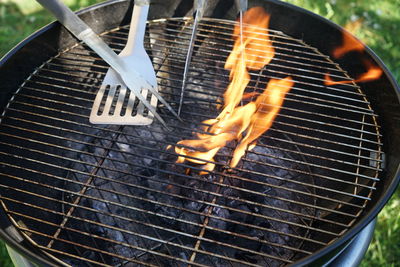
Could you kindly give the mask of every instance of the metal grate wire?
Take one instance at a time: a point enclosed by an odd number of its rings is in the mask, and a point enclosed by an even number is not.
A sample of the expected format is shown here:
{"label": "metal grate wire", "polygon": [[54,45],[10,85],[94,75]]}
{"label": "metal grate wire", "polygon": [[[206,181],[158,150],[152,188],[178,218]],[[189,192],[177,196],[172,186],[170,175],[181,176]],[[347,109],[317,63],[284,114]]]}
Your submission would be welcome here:
{"label": "metal grate wire", "polygon": [[[88,123],[91,105],[107,69],[106,64],[84,45],[78,44],[50,59],[34,71],[15,93],[2,116],[0,125],[1,203],[15,225],[35,246],[63,263],[74,265],[86,263],[104,266],[125,266],[131,263],[145,266],[180,265],[203,266],[279,266],[292,263],[326,246],[342,235],[358,221],[377,186],[382,163],[381,137],[376,116],[362,91],[355,83],[331,86],[323,84],[325,72],[338,80],[352,80],[336,63],[303,42],[277,31],[258,29],[272,40],[276,55],[269,65],[258,73],[254,72],[248,90],[262,92],[270,78],[279,79],[290,75],[295,82],[272,128],[259,139],[254,150],[248,151],[236,169],[227,168],[235,144],[230,144],[217,154],[216,169],[203,176],[199,176],[200,166],[175,163],[177,156],[169,147],[201,130],[202,121],[215,117],[220,99],[229,81],[229,72],[222,67],[233,45],[231,34],[235,22],[205,18],[201,23],[189,72],[182,113],[184,123],[178,123],[159,105],[160,112],[173,131],[168,133],[157,122],[145,127],[99,126]],[[153,60],[161,92],[174,107],[178,106],[187,45],[190,39],[191,20],[175,18],[148,22],[146,47]],[[129,28],[125,26],[101,34],[103,38],[118,52],[124,47]]]}

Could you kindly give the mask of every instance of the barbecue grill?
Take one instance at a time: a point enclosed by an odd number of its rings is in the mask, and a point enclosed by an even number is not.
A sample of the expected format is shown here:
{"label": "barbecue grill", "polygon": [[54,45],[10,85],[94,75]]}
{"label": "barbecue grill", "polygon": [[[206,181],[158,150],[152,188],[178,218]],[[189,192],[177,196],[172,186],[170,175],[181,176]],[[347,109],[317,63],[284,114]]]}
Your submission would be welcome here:
{"label": "barbecue grill", "polygon": [[[217,117],[222,96],[229,82],[229,72],[223,67],[233,45],[232,34],[237,11],[232,1],[208,1],[207,13],[200,23],[187,79],[181,114],[183,122],[176,121],[159,103],[158,110],[172,131],[167,130],[157,122],[147,126],[91,125],[88,120],[92,103],[108,67],[95,53],[74,38],[57,23],[51,24],[30,37],[4,57],[0,66],[1,79],[0,170],[1,235],[9,244],[28,257],[47,264],[82,266],[169,266],[275,266],[316,263],[328,258],[341,249],[374,218],[390,197],[399,181],[399,90],[390,73],[371,50],[350,53],[342,58],[333,60],[332,51],[342,42],[344,30],[318,16],[293,6],[271,0],[249,2],[249,6],[262,5],[271,16],[270,29],[256,29],[262,34],[270,37],[276,52],[272,62],[262,69],[251,73],[252,79],[248,87],[251,92],[261,93],[269,80],[291,76],[295,83],[272,127],[258,139],[255,147],[247,152],[235,168],[228,167],[236,143],[229,144],[217,153],[214,170],[205,172],[197,164],[177,162],[177,155],[171,147],[204,131],[203,120]],[[153,61],[161,93],[175,109],[179,105],[184,65],[191,34],[193,20],[186,17],[193,8],[188,1],[152,1],[144,46]],[[119,0],[103,3],[80,12],[82,17],[118,53],[125,45],[132,6],[132,2]],[[365,71],[365,60],[383,69],[383,75],[375,81],[355,82],[355,78]],[[325,79],[327,72],[333,80],[347,82],[327,85]]]}

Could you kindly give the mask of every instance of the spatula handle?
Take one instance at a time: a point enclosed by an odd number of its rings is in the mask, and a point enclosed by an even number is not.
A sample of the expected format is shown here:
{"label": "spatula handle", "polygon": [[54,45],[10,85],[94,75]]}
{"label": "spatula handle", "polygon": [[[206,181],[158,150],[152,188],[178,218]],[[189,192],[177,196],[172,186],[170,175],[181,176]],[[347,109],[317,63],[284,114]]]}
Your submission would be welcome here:
{"label": "spatula handle", "polygon": [[79,39],[83,41],[91,48],[112,67],[119,73],[125,71],[123,62],[118,58],[116,53],[99,37],[94,32],[88,25],[84,22],[62,2],[59,0],[37,0],[40,4],[48,10],[74,35]]}
{"label": "spatula handle", "polygon": [[83,22],[80,18],[59,0],[37,0],[40,4],[53,14],[58,20],[61,23],[72,33],[78,38],[81,39],[79,37],[81,33],[86,31],[86,30],[90,29],[88,25]]}
{"label": "spatula handle", "polygon": [[144,39],[146,27],[149,8],[150,0],[135,0],[135,4],[133,9],[127,43],[121,55],[128,55],[136,51],[141,51],[142,53],[146,53],[144,47]]}
{"label": "spatula handle", "polygon": [[150,0],[136,0],[134,1],[135,5],[140,6],[150,5]]}

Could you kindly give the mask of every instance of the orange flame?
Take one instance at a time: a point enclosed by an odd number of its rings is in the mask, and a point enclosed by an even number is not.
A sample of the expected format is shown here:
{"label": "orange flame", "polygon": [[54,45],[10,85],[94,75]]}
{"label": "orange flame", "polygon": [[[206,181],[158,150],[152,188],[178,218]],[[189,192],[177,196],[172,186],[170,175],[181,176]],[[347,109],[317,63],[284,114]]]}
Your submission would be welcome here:
{"label": "orange flame", "polygon": [[355,20],[350,21],[343,27],[349,32],[354,34],[356,31],[360,30],[364,22],[364,19],[362,18],[358,18]]}
{"label": "orange flame", "polygon": [[382,74],[383,72],[380,67],[375,66],[371,63],[368,61],[364,61],[364,63],[367,68],[367,72],[364,73],[360,75],[357,79],[353,80],[337,81],[333,81],[330,77],[328,72],[325,76],[325,84],[326,86],[330,86],[340,84],[349,84],[355,82],[355,83],[362,82],[366,82],[378,79]]}
{"label": "orange flame", "polygon": [[334,58],[339,58],[343,57],[346,53],[348,53],[352,51],[357,51],[361,52],[365,50],[365,49],[364,45],[349,33],[347,32],[343,32],[343,41],[342,45],[334,49],[333,53],[332,54]]}
{"label": "orange flame", "polygon": [[[244,92],[251,79],[250,70],[260,70],[271,61],[274,55],[274,49],[267,33],[270,17],[262,8],[256,7],[247,11],[243,17],[243,35],[239,39],[240,27],[236,26],[234,30],[235,41],[233,49],[226,62],[225,68],[230,70],[230,83],[224,95],[224,108],[217,118],[204,121],[207,126],[202,128],[205,133],[198,133],[196,140],[181,140],[175,148],[175,152],[179,155],[177,162],[182,163],[188,161],[197,164],[202,164],[202,170],[212,171],[215,167],[214,158],[218,151],[232,141],[238,141],[239,143],[235,150],[230,166],[235,168],[246,150],[253,147],[257,138],[270,128],[283,103],[286,94],[294,84],[290,76],[282,80],[271,79],[262,94]],[[257,96],[256,100],[242,106],[238,105],[243,101]],[[207,173],[204,171],[199,174]]]}
{"label": "orange flame", "polygon": [[[241,39],[240,36],[240,26],[235,26],[234,31],[235,41],[233,49],[228,58],[225,64],[225,69],[230,69],[230,78],[231,82],[224,94],[224,109],[218,118],[222,117],[227,113],[231,113],[236,106],[240,103],[245,89],[250,81],[250,75],[247,70],[258,70],[262,68],[270,62],[274,55],[274,49],[267,33],[257,28],[268,29],[270,17],[264,10],[262,7],[255,7],[248,10],[243,17],[243,34]],[[246,51],[251,51],[251,53],[247,53]]]}
{"label": "orange flame", "polygon": [[247,130],[247,135],[244,137],[236,148],[230,165],[232,167],[236,166],[248,147],[258,138],[265,132],[270,128],[282,105],[286,94],[291,88],[294,84],[290,76],[282,80],[276,80],[272,79],[268,84],[263,94],[258,97],[255,103],[256,107],[257,107],[256,112],[252,114],[250,124]]}
{"label": "orange flame", "polygon": [[[354,80],[334,81],[329,75],[329,73],[326,73],[324,82],[326,86],[330,86],[340,84],[349,84],[355,82],[355,83],[360,82],[366,82],[378,79],[382,75],[383,71],[378,67],[372,64],[370,61],[364,60],[364,64],[367,70],[366,72],[362,74]],[[353,51],[363,52],[365,49],[364,45],[354,37],[348,32],[344,31],[343,34],[343,41],[342,45],[336,48],[332,53],[334,58],[341,58],[346,54]],[[354,30],[361,26],[361,21],[359,20],[355,22],[345,26],[349,30],[353,29]]]}

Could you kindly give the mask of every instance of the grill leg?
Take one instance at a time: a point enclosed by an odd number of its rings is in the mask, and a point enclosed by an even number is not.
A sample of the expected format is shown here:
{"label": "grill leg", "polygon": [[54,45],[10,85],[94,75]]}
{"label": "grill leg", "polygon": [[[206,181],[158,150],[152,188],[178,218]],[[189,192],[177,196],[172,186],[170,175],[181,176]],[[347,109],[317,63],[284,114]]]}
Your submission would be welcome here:
{"label": "grill leg", "polygon": [[376,218],[368,224],[360,233],[354,237],[351,241],[337,256],[333,258],[325,264],[324,263],[323,267],[338,267],[342,266],[351,267],[357,267],[361,262],[369,246],[372,239],[377,219]]}

